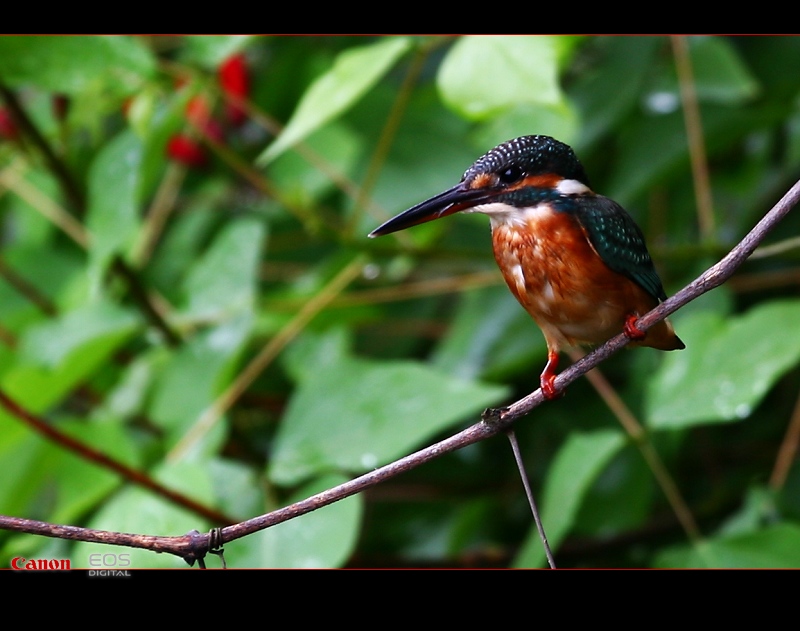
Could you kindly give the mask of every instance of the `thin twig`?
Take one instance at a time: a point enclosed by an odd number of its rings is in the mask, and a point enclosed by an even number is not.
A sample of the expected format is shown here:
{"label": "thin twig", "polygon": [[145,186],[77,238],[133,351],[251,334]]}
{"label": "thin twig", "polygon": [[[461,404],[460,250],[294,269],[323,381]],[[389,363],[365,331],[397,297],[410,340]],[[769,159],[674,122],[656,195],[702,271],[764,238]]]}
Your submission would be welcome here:
{"label": "thin twig", "polygon": [[772,473],[769,480],[769,487],[776,491],[783,488],[800,447],[800,398],[799,396],[793,412],[784,438],[780,446]]}
{"label": "thin twig", "polygon": [[135,302],[152,325],[159,330],[168,346],[175,348],[181,345],[182,339],[172,328],[154,305],[145,286],[141,281],[137,272],[131,268],[118,253],[112,260],[111,269],[124,279]]}
{"label": "thin twig", "polygon": [[366,206],[372,190],[377,181],[389,152],[414,88],[430,51],[425,48],[419,47],[416,52],[409,66],[379,137],[374,151],[368,163],[367,170],[362,182],[349,222],[349,232],[352,233],[360,224],[363,210]]}
{"label": "thin twig", "polygon": [[[460,276],[445,276],[409,282],[399,286],[391,286],[351,291],[338,297],[332,301],[330,306],[337,308],[401,301],[429,296],[439,296],[450,293],[458,293],[474,289],[503,285],[503,280],[496,270],[466,273]],[[286,310],[295,311],[302,303],[300,298],[286,298],[274,301],[273,306],[276,310]]]}
{"label": "thin twig", "polygon": [[704,240],[709,241],[713,238],[715,230],[715,221],[709,174],[700,111],[696,92],[688,43],[686,36],[674,35],[669,37],[673,47],[687,135],[698,214],[700,233]]}
{"label": "thin twig", "polygon": [[[334,164],[313,149],[305,142],[301,140],[291,148],[295,152],[321,173],[337,187],[341,192],[354,201],[359,199],[361,188]],[[259,125],[272,136],[278,136],[282,131],[284,127],[277,119],[261,109],[248,98],[220,91],[218,96],[228,102],[244,110],[251,119]],[[253,173],[243,168],[241,164],[232,161],[230,155],[220,154],[220,158],[228,162],[231,167],[253,183],[258,189],[265,183],[257,182]],[[387,214],[386,210],[378,205],[372,199],[362,201],[367,211],[376,219],[385,218]],[[184,75],[186,71],[176,62],[162,60],[162,67],[173,76],[179,77]],[[406,233],[400,232],[395,234],[403,245],[410,246],[412,242],[410,237]],[[220,89],[211,87],[212,91]],[[209,143],[213,150],[215,145]]]}
{"label": "thin twig", "polygon": [[796,249],[800,249],[800,236],[792,237],[771,245],[758,248],[752,255],[753,260],[771,257]]}
{"label": "thin twig", "polygon": [[0,172],[0,185],[12,191],[48,220],[60,229],[76,243],[85,249],[89,246],[90,236],[84,225],[65,209],[40,190],[25,179],[23,169],[25,165],[23,159],[17,159],[7,168]]}
{"label": "thin twig", "polygon": [[517,438],[513,428],[505,431],[509,440],[523,485],[539,535],[543,545],[548,564],[551,569],[556,569],[554,557],[548,542],[546,534],[532,491],[527,473],[525,468]]}
{"label": "thin twig", "polygon": [[57,314],[56,308],[49,298],[42,293],[31,283],[19,274],[5,262],[4,258],[0,254],[0,276],[4,279],[21,294],[40,309],[43,313],[51,317]]}
{"label": "thin twig", "polygon": [[[687,536],[693,543],[697,544],[701,537],[701,532],[691,512],[680,491],[649,438],[645,430],[599,369],[595,368],[587,372],[585,376],[617,418],[622,426],[642,455],[677,517]],[[578,351],[572,351],[569,356],[575,361],[584,356]]]}
{"label": "thin twig", "polygon": [[[265,196],[278,202],[292,213],[310,232],[314,232],[315,226],[320,222],[320,218],[302,205],[294,202],[291,198],[284,194],[264,175],[255,169],[237,153],[225,144],[212,137],[207,131],[200,128],[190,121],[189,126],[198,134],[201,141],[207,146],[224,162],[235,172]],[[335,226],[329,225],[330,229],[335,230]]]}
{"label": "thin twig", "polygon": [[0,93],[16,123],[23,132],[42,153],[50,169],[58,181],[66,197],[69,201],[77,215],[83,214],[85,207],[85,196],[72,174],[61,159],[53,150],[49,143],[34,124],[20,104],[14,93],[0,82]]}
{"label": "thin twig", "polygon": [[191,566],[198,560],[203,558],[209,550],[211,539],[210,534],[201,534],[194,531],[182,536],[168,537],[125,533],[54,524],[34,520],[0,515],[0,529],[55,538],[144,549],[159,553],[168,553],[182,558]]}
{"label": "thin twig", "polygon": [[181,506],[214,523],[230,524],[235,520],[215,509],[204,505],[181,493],[168,488],[152,478],[144,472],[133,468],[82,442],[57,429],[43,419],[36,416],[23,407],[7,394],[0,389],[0,405],[34,431],[85,460],[92,462],[121,476],[126,480],[151,491],[171,502]]}
{"label": "thin twig", "polygon": [[730,280],[729,286],[734,293],[742,293],[768,290],[766,289],[783,288],[792,285],[800,285],[800,268],[790,268],[764,271],[738,275]]}
{"label": "thin twig", "polygon": [[228,387],[209,407],[205,409],[197,420],[170,452],[167,456],[167,461],[178,461],[198,441],[209,432],[222,416],[229,409],[290,341],[296,337],[303,328],[362,272],[365,262],[363,257],[358,257],[333,278],[326,286],[304,305],[293,319],[271,339]]}
{"label": "thin twig", "polygon": [[154,251],[174,207],[187,172],[187,166],[176,162],[170,162],[167,166],[166,171],[152,202],[147,212],[136,244],[133,249],[131,260],[137,269],[143,268],[150,259]]}

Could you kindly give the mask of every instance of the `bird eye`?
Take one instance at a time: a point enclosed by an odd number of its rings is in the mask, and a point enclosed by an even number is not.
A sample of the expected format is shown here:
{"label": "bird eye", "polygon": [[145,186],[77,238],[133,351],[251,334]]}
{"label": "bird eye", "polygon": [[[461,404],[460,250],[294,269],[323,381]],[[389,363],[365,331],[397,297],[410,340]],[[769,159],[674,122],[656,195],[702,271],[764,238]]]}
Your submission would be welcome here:
{"label": "bird eye", "polygon": [[510,184],[518,180],[522,175],[522,171],[519,167],[515,166],[509,166],[498,174],[499,181],[504,184]]}

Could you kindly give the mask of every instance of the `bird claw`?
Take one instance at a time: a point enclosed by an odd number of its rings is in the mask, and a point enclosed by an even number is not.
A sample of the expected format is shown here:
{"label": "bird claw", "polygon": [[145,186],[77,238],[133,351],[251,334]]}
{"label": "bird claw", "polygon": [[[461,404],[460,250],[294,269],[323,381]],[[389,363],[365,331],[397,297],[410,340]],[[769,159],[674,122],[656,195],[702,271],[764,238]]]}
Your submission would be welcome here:
{"label": "bird claw", "polygon": [[638,315],[632,314],[627,316],[623,327],[624,334],[631,340],[643,340],[646,336],[646,331],[643,331],[637,327],[635,323],[638,319]]}
{"label": "bird claw", "polygon": [[543,375],[540,380],[541,389],[545,400],[554,400],[564,395],[563,390],[558,390],[554,383],[556,376],[554,373],[549,375]]}
{"label": "bird claw", "polygon": [[558,398],[563,395],[563,391],[559,391],[555,386],[556,370],[559,358],[559,354],[557,348],[548,348],[548,361],[543,371],[540,376],[540,386],[545,400],[552,400]]}

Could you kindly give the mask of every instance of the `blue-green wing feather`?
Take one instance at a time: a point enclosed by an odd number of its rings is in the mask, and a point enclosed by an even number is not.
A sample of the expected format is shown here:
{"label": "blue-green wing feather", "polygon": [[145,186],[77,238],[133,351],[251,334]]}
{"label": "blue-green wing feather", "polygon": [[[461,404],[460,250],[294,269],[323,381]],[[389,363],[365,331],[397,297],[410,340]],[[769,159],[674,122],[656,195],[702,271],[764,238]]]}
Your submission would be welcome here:
{"label": "blue-green wing feather", "polygon": [[578,222],[585,231],[593,247],[609,268],[629,278],[638,284],[656,299],[665,301],[666,295],[647,248],[642,231],[626,211],[613,200],[598,195],[590,198],[584,197],[573,213]]}

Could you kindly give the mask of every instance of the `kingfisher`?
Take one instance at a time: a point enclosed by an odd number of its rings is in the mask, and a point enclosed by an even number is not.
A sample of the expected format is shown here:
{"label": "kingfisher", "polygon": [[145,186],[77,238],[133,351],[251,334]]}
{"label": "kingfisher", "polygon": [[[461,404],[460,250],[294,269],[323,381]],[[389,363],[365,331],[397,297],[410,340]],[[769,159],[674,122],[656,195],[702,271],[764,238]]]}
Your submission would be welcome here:
{"label": "kingfisher", "polygon": [[600,344],[623,331],[633,344],[667,351],[686,348],[667,319],[644,331],[636,327],[635,322],[667,297],[646,245],[642,231],[629,214],[616,202],[593,191],[583,166],[571,147],[547,135],[529,135],[506,141],[481,156],[465,172],[459,183],[390,219],[371,232],[368,237],[377,237],[459,212],[489,215],[494,257],[510,290],[541,329],[547,345],[547,362],[539,379],[544,398],[553,399],[560,395],[554,384],[561,349],[569,347]]}

